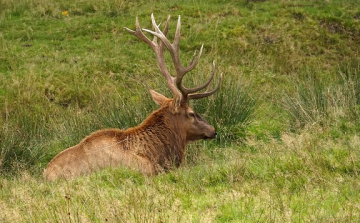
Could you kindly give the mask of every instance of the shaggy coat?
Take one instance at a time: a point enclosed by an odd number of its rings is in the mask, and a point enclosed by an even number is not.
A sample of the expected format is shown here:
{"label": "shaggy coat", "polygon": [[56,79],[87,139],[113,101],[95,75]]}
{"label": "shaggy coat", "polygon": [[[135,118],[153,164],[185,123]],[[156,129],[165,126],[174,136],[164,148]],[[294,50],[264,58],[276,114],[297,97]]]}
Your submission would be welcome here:
{"label": "shaggy coat", "polygon": [[168,99],[156,92],[152,91],[153,100],[162,106],[150,115],[140,126],[128,129],[125,131],[118,129],[106,129],[95,132],[83,139],[80,143],[61,152],[49,163],[43,175],[49,182],[60,178],[67,179],[71,179],[75,177],[109,167],[114,167],[123,166],[132,169],[137,170],[146,175],[153,175],[180,165],[184,158],[187,143],[194,140],[203,139],[214,138],[216,135],[215,129],[187,106],[176,106],[174,100]]}

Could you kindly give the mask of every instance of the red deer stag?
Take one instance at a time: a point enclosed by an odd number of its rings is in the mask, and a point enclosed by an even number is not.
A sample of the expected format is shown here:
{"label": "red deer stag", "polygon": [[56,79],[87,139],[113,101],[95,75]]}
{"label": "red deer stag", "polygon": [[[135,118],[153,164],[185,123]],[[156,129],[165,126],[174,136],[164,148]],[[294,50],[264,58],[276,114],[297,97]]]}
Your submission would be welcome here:
{"label": "red deer stag", "polygon": [[[174,95],[174,99],[170,99],[150,89],[153,100],[161,107],[150,115],[146,119],[141,125],[126,130],[114,129],[106,129],[95,132],[83,139],[80,143],[61,152],[50,161],[43,175],[49,182],[60,178],[69,179],[104,168],[122,166],[136,170],[146,175],[153,175],[180,165],[184,158],[186,144],[192,141],[203,139],[212,139],[216,137],[217,133],[214,128],[198,115],[188,104],[190,99],[199,99],[212,95],[219,89],[222,77],[221,75],[218,85],[212,90],[208,89],[215,73],[215,64],[213,63],[211,76],[207,82],[200,86],[192,88],[187,88],[182,85],[182,80],[185,74],[193,69],[197,64],[202,53],[203,46],[196,57],[196,51],[190,63],[186,68],[181,64],[179,54],[180,28],[180,16],[179,16],[174,40],[172,44],[166,37],[169,29],[170,15],[167,20],[164,31],[160,30],[154,19],[153,15],[151,15],[154,31],[141,28],[136,17],[136,31],[124,28],[129,32],[150,46],[155,53],[158,65],[167,82],[168,86]],[[176,77],[171,76],[166,66],[164,58],[164,46],[170,52],[176,72]],[[144,35],[143,30],[155,36],[152,41]],[[198,92],[206,88],[205,92]]]}

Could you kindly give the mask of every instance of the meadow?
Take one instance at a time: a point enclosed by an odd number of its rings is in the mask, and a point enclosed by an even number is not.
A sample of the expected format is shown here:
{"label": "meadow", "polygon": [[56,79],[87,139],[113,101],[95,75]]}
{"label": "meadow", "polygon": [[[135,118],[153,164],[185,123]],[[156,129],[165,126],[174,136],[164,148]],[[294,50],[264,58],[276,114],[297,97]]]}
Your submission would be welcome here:
{"label": "meadow", "polygon": [[[186,0],[170,1],[90,0],[84,1],[16,0],[0,0],[0,222],[360,222],[360,216],[360,9],[358,0],[272,0]],[[125,31],[123,27],[134,29],[137,15],[143,28],[151,28],[151,12],[162,25],[171,14],[169,37],[173,37],[178,15],[181,15],[182,27],[180,46],[182,60],[186,62],[204,44],[204,52],[196,69],[184,78],[185,86],[194,86],[204,82],[210,73],[212,61],[216,62],[216,80],[222,72],[225,77],[219,91],[211,97],[192,102],[191,106],[218,130],[218,137],[211,141],[200,141],[188,146],[186,159],[181,167],[154,177],[145,177],[138,173],[122,168],[108,169],[69,181],[61,180],[49,183],[43,179],[42,173],[48,162],[59,152],[76,144],[91,132],[105,128],[126,128],[138,125],[157,107],[147,91],[151,88],[172,97],[158,69],[154,55],[149,47]]]}

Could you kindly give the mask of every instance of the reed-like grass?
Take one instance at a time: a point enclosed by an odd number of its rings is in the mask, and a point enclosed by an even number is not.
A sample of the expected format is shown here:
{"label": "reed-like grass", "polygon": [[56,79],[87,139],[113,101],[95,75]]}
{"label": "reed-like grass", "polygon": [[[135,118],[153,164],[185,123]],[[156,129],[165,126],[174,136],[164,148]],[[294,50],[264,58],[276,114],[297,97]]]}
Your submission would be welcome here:
{"label": "reed-like grass", "polygon": [[318,124],[325,127],[337,126],[341,121],[345,120],[349,122],[356,121],[359,117],[359,72],[358,65],[352,66],[346,65],[338,70],[336,74],[332,76],[333,80],[332,82],[326,82],[321,78],[319,74],[307,74],[293,77],[294,82],[296,83],[295,90],[285,94],[283,106],[292,118],[290,123],[293,129],[297,129]]}

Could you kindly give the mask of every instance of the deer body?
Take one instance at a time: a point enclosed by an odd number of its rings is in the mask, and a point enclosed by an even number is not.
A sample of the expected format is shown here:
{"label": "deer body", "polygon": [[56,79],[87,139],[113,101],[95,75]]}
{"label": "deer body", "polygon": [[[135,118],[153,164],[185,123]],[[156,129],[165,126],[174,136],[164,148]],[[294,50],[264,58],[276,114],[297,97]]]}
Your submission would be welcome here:
{"label": "deer body", "polygon": [[[187,144],[192,141],[215,138],[217,134],[213,126],[210,125],[188,106],[188,99],[197,99],[209,96],[219,89],[221,80],[214,90],[201,93],[193,93],[209,86],[214,74],[214,64],[211,78],[204,84],[198,87],[192,89],[188,89],[182,86],[181,82],[184,75],[195,67],[200,57],[202,48],[196,60],[193,59],[188,67],[182,67],[179,60],[178,49],[178,42],[180,38],[180,16],[173,45],[165,37],[169,27],[169,17],[165,28],[164,33],[159,30],[152,15],[152,20],[155,31],[144,30],[155,36],[153,41],[150,41],[142,32],[136,19],[136,31],[126,29],[134,35],[149,45],[155,53],[162,75],[166,78],[168,86],[175,96],[175,99],[170,99],[152,90],[150,92],[153,100],[161,107],[155,111],[139,126],[125,130],[115,129],[106,129],[95,132],[83,139],[80,143],[61,152],[51,160],[43,174],[48,181],[52,181],[58,179],[71,179],[75,177],[109,167],[115,167],[122,166],[139,171],[145,175],[153,175],[179,166],[184,158]],[[163,56],[164,45],[170,51],[177,73],[176,77],[172,77],[167,70]],[[156,38],[160,39],[159,43]]]}
{"label": "deer body", "polygon": [[[125,166],[132,169],[137,170],[146,175],[152,175],[179,166],[184,157],[185,151],[185,147],[188,142],[185,134],[181,131],[177,131],[183,123],[178,123],[178,119],[173,117],[182,114],[172,114],[172,100],[168,100],[161,108],[154,112],[139,126],[125,131],[118,129],[110,129],[100,130],[89,135],[78,144],[65,150],[60,153],[49,163],[47,168],[44,173],[45,178],[50,181],[60,178],[70,179],[77,176],[93,172],[97,170],[109,167]],[[214,132],[216,130],[209,128]]]}

